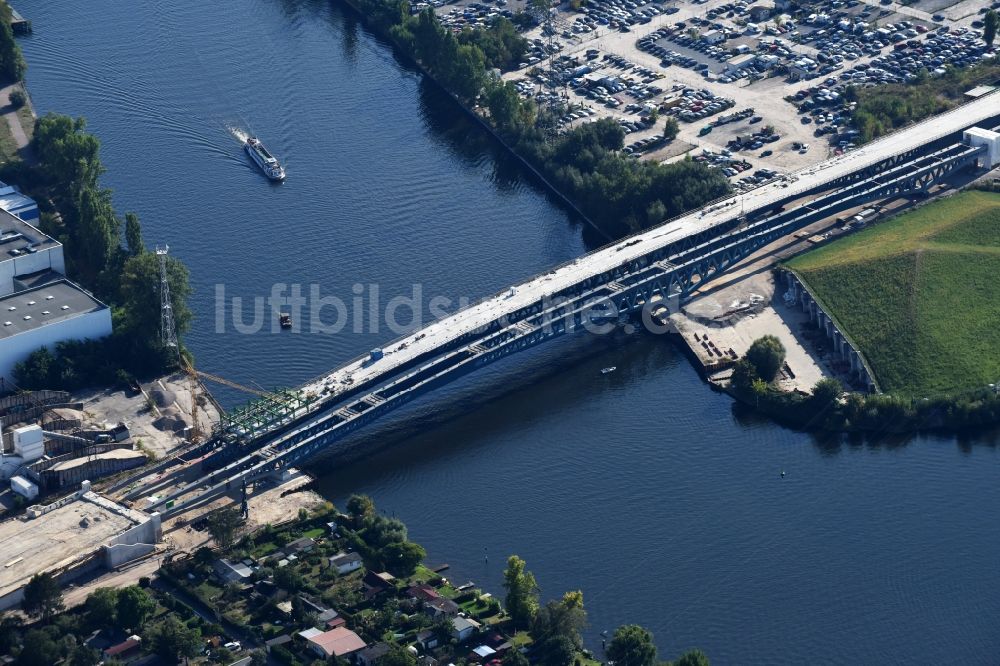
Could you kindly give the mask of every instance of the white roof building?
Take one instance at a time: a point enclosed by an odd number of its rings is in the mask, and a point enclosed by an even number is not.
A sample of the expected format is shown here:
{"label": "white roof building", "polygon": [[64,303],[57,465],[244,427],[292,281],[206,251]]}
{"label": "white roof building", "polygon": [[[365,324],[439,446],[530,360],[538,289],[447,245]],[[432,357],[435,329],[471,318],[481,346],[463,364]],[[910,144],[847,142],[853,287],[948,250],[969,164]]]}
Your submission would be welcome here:
{"label": "white roof building", "polygon": [[65,274],[65,264],[62,245],[33,226],[4,210],[0,209],[0,296],[4,296],[13,292],[27,288],[47,279],[52,279],[55,274]]}
{"label": "white roof building", "polygon": [[13,372],[15,365],[43,346],[51,348],[58,342],[70,340],[97,339],[110,335],[112,331],[111,309],[75,284],[65,279],[57,281],[8,295],[0,298],[0,380],[13,381]]}

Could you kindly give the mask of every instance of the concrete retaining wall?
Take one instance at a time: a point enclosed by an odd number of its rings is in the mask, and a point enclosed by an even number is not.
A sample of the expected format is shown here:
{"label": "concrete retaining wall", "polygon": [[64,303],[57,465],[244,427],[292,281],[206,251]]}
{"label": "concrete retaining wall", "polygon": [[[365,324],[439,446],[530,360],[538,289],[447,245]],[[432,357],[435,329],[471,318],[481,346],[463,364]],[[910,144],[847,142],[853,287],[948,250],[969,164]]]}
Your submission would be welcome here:
{"label": "concrete retaining wall", "polygon": [[880,392],[874,375],[860,351],[839,328],[833,319],[822,307],[815,297],[792,271],[782,271],[789,293],[801,309],[809,314],[810,320],[823,332],[833,347],[833,352],[837,358],[850,364],[851,374],[863,382],[869,392]]}

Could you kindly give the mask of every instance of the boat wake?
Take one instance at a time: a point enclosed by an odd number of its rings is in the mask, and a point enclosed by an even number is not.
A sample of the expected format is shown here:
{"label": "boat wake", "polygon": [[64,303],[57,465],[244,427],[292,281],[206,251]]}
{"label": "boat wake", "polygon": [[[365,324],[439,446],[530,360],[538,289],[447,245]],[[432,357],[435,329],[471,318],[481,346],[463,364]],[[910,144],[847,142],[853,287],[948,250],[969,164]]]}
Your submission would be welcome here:
{"label": "boat wake", "polygon": [[245,143],[251,135],[246,131],[241,128],[232,126],[227,126],[226,128],[229,133],[241,143]]}

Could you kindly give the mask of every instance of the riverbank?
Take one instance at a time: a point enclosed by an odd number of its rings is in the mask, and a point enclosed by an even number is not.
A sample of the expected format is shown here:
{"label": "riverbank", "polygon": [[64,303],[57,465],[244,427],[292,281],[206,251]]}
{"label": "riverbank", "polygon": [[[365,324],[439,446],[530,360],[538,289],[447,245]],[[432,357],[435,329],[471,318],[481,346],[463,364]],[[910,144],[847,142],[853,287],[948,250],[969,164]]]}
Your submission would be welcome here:
{"label": "riverbank", "polygon": [[497,73],[516,66],[518,57],[511,54],[527,49],[527,41],[505,17],[499,17],[483,27],[457,34],[443,27],[433,9],[427,8],[414,15],[400,15],[398,8],[378,0],[345,0],[369,28],[390,41],[397,53],[403,54],[480,122],[489,126],[489,131],[564,200],[607,237],[618,238],[659,224],[731,192],[729,182],[721,173],[701,163],[688,160],[669,164],[631,159],[623,153],[625,132],[619,124],[607,118],[561,131],[557,129],[559,117],[565,110],[557,106],[537,104],[523,97],[514,83],[502,79]]}
{"label": "riverbank", "polygon": [[[537,180],[552,195],[563,205],[570,209],[574,214],[609,241],[614,240],[614,236],[597,224],[581,211],[578,206],[553,184],[532,164],[511,146],[482,115],[447,88],[441,84],[425,66],[400,46],[390,33],[378,33],[391,43],[395,54],[426,77],[427,81],[450,98],[463,113],[489,134],[499,145]],[[343,4],[347,7],[371,29],[375,27],[356,0],[342,0]]]}

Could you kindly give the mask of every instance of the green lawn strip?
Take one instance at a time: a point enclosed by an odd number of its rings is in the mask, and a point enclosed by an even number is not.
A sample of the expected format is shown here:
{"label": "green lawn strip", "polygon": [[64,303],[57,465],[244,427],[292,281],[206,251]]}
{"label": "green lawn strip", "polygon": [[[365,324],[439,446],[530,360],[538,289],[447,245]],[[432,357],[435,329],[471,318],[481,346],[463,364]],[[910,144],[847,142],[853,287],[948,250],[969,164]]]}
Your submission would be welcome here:
{"label": "green lawn strip", "polygon": [[1000,256],[992,253],[973,252],[969,253],[927,252],[923,257],[917,303],[919,323],[917,347],[914,354],[917,378],[907,392],[916,395],[923,390],[923,396],[960,391],[997,382],[1000,378],[1000,284],[997,278]]}
{"label": "green lawn strip", "polygon": [[915,250],[921,241],[932,239],[941,243],[940,235],[947,229],[955,229],[966,221],[986,213],[993,214],[1000,210],[1000,194],[977,191],[969,191],[947,198],[884,222],[794,258],[787,262],[789,267],[801,272],[821,267],[849,264]]}
{"label": "green lawn strip", "polygon": [[1000,194],[973,191],[945,199],[803,255],[788,262],[840,328],[862,350],[883,390],[917,398],[970,389],[1000,380],[1000,282],[995,277],[1000,267]]}

